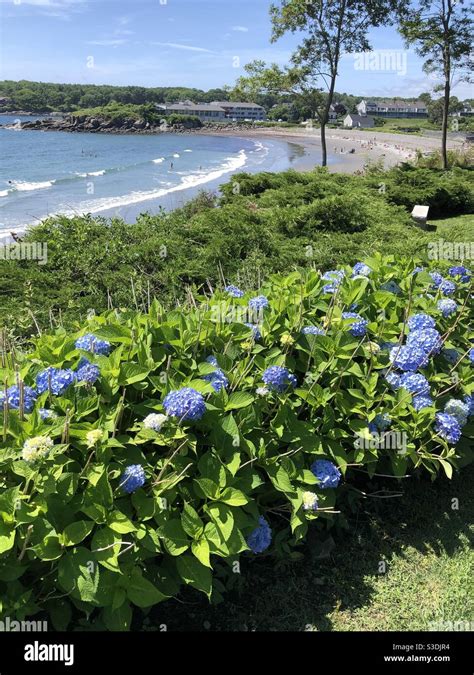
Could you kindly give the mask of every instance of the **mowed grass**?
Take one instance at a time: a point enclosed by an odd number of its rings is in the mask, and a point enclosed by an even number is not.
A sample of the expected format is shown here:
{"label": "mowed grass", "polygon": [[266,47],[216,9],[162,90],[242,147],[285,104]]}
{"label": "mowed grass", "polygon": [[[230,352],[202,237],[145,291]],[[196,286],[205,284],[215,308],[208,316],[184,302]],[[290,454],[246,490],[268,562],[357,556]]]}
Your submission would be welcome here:
{"label": "mowed grass", "polygon": [[[188,590],[177,600],[159,605],[146,621],[144,629],[158,630],[155,626],[165,623],[168,630],[251,631],[395,631],[434,630],[433,621],[474,621],[473,536],[474,497],[471,488],[474,477],[474,465],[465,469],[450,481],[444,477],[433,483],[427,479],[409,478],[402,482],[403,496],[389,499],[367,498],[348,520],[348,529],[333,533],[333,539],[313,529],[306,544],[301,548],[302,558],[299,562],[281,561],[269,556],[242,560],[240,575],[236,575],[236,586],[219,605],[211,606],[195,592]],[[392,479],[384,487],[394,488]],[[373,490],[380,489],[380,483]]]}
{"label": "mowed grass", "polygon": [[455,216],[445,219],[428,220],[431,231],[436,231],[437,235],[446,241],[467,242],[474,242],[474,214],[464,214],[466,215]]}

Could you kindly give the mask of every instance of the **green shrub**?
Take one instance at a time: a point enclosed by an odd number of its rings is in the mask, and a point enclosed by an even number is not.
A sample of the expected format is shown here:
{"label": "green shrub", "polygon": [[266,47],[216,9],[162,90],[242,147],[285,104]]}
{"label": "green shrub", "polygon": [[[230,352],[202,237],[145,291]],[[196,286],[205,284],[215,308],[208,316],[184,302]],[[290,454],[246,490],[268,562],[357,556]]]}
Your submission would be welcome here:
{"label": "green shrub", "polygon": [[172,114],[161,118],[165,119],[170,126],[184,126],[188,128],[201,128],[203,125],[200,119],[194,115],[190,115]]}
{"label": "green shrub", "polygon": [[469,171],[457,168],[447,172],[432,169],[416,168],[407,164],[400,168],[395,168],[385,174],[381,180],[384,184],[385,194],[389,202],[403,206],[410,212],[415,204],[423,204],[430,206],[430,216],[434,218],[465,213],[471,213],[474,209],[473,174]]}
{"label": "green shrub", "polygon": [[[290,171],[281,174],[239,175],[222,187],[223,197],[204,193],[172,213],[143,214],[132,224],[92,216],[74,217],[55,216],[29,231],[26,240],[48,243],[48,264],[39,267],[35,261],[0,261],[0,327],[23,339],[52,325],[74,326],[92,310],[100,313],[110,307],[147,309],[150,297],[157,296],[167,308],[220,282],[223,276],[250,288],[271,272],[289,272],[297,267],[332,266],[345,262],[354,262],[378,250],[398,256],[425,255],[434,234],[415,228],[409,215],[412,206],[397,206],[389,202],[379,185],[391,186],[397,174],[373,167],[366,177],[332,174],[320,169],[302,174]],[[459,228],[451,228],[442,235],[452,241],[471,242],[474,233],[467,223]],[[421,169],[416,172],[429,183],[436,172]],[[458,172],[451,172],[454,196]],[[466,172],[460,170],[459,181],[464,186]]]}
{"label": "green shrub", "polygon": [[[344,526],[348,506],[360,497],[361,477],[382,473],[398,477],[421,472],[450,474],[472,459],[473,422],[465,423],[459,443],[448,443],[434,431],[435,414],[452,398],[460,399],[474,392],[473,370],[467,354],[473,337],[468,284],[458,284],[456,291],[457,313],[446,320],[437,308],[438,296],[431,293],[432,280],[426,272],[413,274],[415,261],[376,257],[366,260],[372,271],[368,277],[352,277],[350,267],[334,296],[324,292],[325,281],[317,271],[273,277],[262,287],[236,300],[219,290],[193,308],[166,312],[155,299],[147,313],[113,311],[90,319],[78,332],[57,331],[38,338],[27,355],[7,350],[0,373],[5,387],[19,383],[23,393],[15,408],[2,405],[0,437],[0,571],[1,615],[21,620],[45,612],[57,630],[73,626],[84,616],[98,628],[128,630],[134,613],[176,595],[182,585],[192,585],[214,601],[219,600],[240,556],[250,556],[248,540],[263,516],[272,531],[270,554],[292,559],[310,526],[324,531],[337,519]],[[416,412],[407,389],[391,390],[385,378],[390,353],[379,345],[404,340],[407,317],[419,312],[432,315],[446,347],[459,351],[454,367],[440,352],[422,369],[430,385],[435,405]],[[53,374],[30,410],[23,410],[31,395],[22,387],[33,386],[46,367],[77,370],[84,356],[100,369],[99,379],[70,385],[59,395],[53,394]],[[165,395],[188,386],[204,397],[205,407],[192,421],[169,414],[156,431],[143,424],[148,415],[166,412]],[[273,365],[287,368],[298,381],[280,392],[262,389],[264,372]],[[385,412],[391,417],[390,429],[405,439],[402,444],[384,443],[385,436],[371,436],[368,425]],[[248,299],[258,294],[268,297],[269,305],[256,319],[262,338],[256,339],[248,325]],[[343,476],[326,487],[311,471],[314,460],[329,460]],[[112,345],[109,355],[102,344],[98,354],[75,347],[77,337],[89,332]],[[367,324],[367,334],[352,334],[353,327],[341,314],[354,305]],[[142,466],[146,481],[127,490],[124,472],[130,466]],[[215,376],[217,367],[207,361],[213,355],[228,381],[218,392],[206,378]],[[325,335],[303,335],[303,326],[324,326]],[[399,293],[383,289],[387,282],[397,283]],[[47,409],[54,414],[45,420],[39,409]],[[46,450],[32,458],[31,447]],[[306,508],[317,499],[317,509]]]}

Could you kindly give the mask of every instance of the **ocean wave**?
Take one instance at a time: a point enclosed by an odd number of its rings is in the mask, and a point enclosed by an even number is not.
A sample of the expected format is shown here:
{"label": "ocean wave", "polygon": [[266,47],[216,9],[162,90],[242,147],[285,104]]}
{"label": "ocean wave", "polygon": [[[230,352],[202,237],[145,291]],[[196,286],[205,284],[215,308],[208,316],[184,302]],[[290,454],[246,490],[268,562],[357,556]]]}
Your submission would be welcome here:
{"label": "ocean wave", "polygon": [[12,183],[13,187],[12,191],[33,191],[47,188],[52,187],[56,180],[50,180],[52,181],[34,182],[23,182],[17,181]]}
{"label": "ocean wave", "polygon": [[151,161],[155,164],[160,164],[164,162],[166,158],[162,157]]}
{"label": "ocean wave", "polygon": [[6,189],[8,190],[4,190],[0,191],[0,197],[7,197],[11,190]]}
{"label": "ocean wave", "polygon": [[117,169],[112,169],[108,170],[104,169],[105,170],[101,170],[92,172],[86,172],[82,173],[80,172],[76,172],[76,176],[84,178],[89,176],[94,177],[105,175],[108,171],[114,171]]}
{"label": "ocean wave", "polygon": [[184,152],[187,153],[191,153],[194,151],[190,149],[185,149]]}
{"label": "ocean wave", "polygon": [[173,158],[180,158],[180,154],[176,153],[174,153],[173,156]]}
{"label": "ocean wave", "polygon": [[56,213],[72,216],[82,213],[96,213],[160,198],[176,192],[193,188],[198,187],[212,181],[220,179],[223,175],[237,170],[246,165],[247,157],[245,150],[241,150],[238,155],[227,159],[227,161],[217,169],[205,174],[201,173],[193,173],[183,176],[180,183],[171,187],[162,188],[155,190],[133,192],[119,197],[108,197],[80,203],[74,210],[62,211],[57,211]]}
{"label": "ocean wave", "polygon": [[253,141],[255,146],[255,148],[254,152],[257,153],[262,153],[260,159],[263,161],[267,156],[270,150],[269,146],[264,145],[262,142],[258,141]]}

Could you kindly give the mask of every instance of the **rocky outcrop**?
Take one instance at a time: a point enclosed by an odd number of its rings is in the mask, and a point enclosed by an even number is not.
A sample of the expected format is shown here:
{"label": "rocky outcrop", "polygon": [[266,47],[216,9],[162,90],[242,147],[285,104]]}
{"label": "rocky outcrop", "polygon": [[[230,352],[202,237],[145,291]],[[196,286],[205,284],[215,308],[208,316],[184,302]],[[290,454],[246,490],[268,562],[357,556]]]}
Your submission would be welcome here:
{"label": "rocky outcrop", "polygon": [[[253,124],[219,123],[206,122],[199,128],[190,127],[188,123],[173,125],[162,124],[154,125],[144,121],[133,119],[115,120],[79,115],[68,115],[61,118],[50,118],[23,122],[14,126],[23,130],[58,131],[63,131],[79,133],[98,133],[135,134],[184,133],[235,130],[246,128],[252,128]],[[4,125],[8,128],[13,125]]]}

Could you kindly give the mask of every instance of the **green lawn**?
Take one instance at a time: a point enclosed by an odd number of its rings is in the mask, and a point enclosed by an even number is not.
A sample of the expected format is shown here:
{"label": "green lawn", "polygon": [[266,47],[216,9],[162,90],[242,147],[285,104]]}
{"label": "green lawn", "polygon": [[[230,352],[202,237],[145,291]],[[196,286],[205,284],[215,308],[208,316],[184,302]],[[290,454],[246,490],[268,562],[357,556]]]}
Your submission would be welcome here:
{"label": "green lawn", "polygon": [[[158,606],[146,621],[145,629],[156,630],[157,625],[165,623],[169,630],[345,631],[430,630],[434,621],[474,621],[474,585],[472,579],[472,524],[474,513],[474,498],[471,487],[474,476],[474,466],[466,468],[451,481],[443,479],[433,483],[415,478],[406,479],[403,484],[404,497],[389,499],[367,499],[349,520],[349,530],[334,534],[334,548],[321,558],[321,541],[314,535],[301,550],[304,556],[300,562],[286,563],[269,557],[243,563],[237,589],[227,594],[224,603],[212,607],[196,593],[188,591],[180,599]],[[459,510],[452,510],[452,499],[459,499]]]}
{"label": "green lawn", "polygon": [[466,215],[455,216],[445,219],[436,219],[428,221],[431,227],[432,228],[436,228],[436,233],[441,237],[447,240],[454,241],[474,241],[474,214],[464,214]]}

